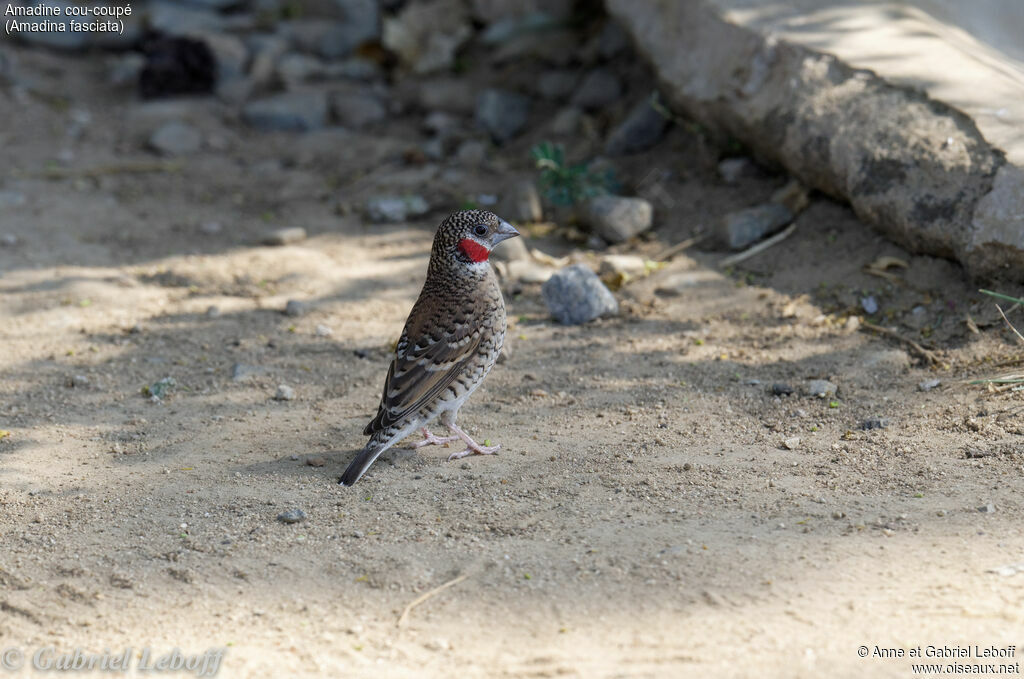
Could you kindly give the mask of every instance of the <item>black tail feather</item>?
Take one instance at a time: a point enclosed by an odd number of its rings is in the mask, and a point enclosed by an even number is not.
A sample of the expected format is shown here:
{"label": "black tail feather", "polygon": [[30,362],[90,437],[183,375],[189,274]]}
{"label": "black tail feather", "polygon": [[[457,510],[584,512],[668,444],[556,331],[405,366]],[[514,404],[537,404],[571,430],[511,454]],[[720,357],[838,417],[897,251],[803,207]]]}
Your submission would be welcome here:
{"label": "black tail feather", "polygon": [[351,486],[357,482],[385,449],[384,445],[371,441],[353,460],[339,479],[340,484],[346,486]]}

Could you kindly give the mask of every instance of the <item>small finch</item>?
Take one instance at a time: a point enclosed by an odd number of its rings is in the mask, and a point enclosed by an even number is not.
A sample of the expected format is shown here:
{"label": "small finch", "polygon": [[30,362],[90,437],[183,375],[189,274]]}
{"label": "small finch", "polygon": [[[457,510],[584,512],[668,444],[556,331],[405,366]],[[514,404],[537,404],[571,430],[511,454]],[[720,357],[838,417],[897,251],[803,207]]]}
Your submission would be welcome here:
{"label": "small finch", "polygon": [[[349,487],[358,481],[380,454],[419,428],[426,438],[413,446],[441,445],[461,439],[468,447],[449,456],[449,461],[474,454],[494,454],[500,446],[484,446],[477,443],[456,424],[458,410],[481,383],[495,363],[501,350],[506,330],[506,312],[498,281],[488,259],[491,250],[501,241],[520,235],[512,226],[484,209],[455,212],[442,222],[434,239],[425,283],[404,327],[386,378],[378,413],[363,431],[371,438],[341,476],[340,483]],[[454,436],[438,437],[430,433],[427,427],[436,417]]]}

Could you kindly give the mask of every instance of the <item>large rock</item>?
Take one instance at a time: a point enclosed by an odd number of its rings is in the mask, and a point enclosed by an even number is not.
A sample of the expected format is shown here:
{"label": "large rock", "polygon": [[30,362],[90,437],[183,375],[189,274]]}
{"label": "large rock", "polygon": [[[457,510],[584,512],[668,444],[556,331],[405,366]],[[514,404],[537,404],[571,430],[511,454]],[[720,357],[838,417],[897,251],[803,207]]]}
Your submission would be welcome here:
{"label": "large rock", "polygon": [[622,242],[650,228],[653,216],[653,208],[650,202],[644,199],[611,195],[601,195],[589,199],[584,207],[583,218],[595,233],[610,243]]}
{"label": "large rock", "polygon": [[[959,259],[975,275],[1004,275],[1024,281],[1024,239],[1020,203],[1024,190],[1022,166],[1006,167],[1004,153],[987,142],[974,121],[958,109],[925,96],[918,88],[898,86],[867,70],[855,68],[800,41],[798,30],[787,39],[779,39],[777,31],[759,30],[756,22],[746,25],[728,0],[636,3],[629,0],[605,0],[609,13],[619,21],[654,67],[671,107],[686,113],[708,129],[743,141],[759,157],[780,164],[807,185],[850,203],[858,216],[912,251]],[[974,81],[965,83],[966,89],[979,89]],[[993,124],[987,136],[1000,134]],[[978,121],[988,108],[978,107]]]}
{"label": "large rock", "polygon": [[662,137],[668,125],[668,121],[664,115],[656,110],[652,105],[651,99],[647,97],[636,105],[619,126],[615,128],[609,136],[605,149],[609,155],[619,155],[639,152],[654,146]]}
{"label": "large rock", "polygon": [[407,4],[399,14],[384,21],[382,39],[384,46],[397,54],[404,65],[416,73],[427,73],[449,69],[453,65],[456,52],[472,35],[468,13],[461,0],[436,0],[432,2],[420,2]]}
{"label": "large rock", "polygon": [[616,315],[619,307],[614,296],[592,270],[583,265],[572,265],[555,273],[543,284],[542,293],[545,303],[554,318],[561,323],[567,325],[575,325],[584,323],[606,315]]}

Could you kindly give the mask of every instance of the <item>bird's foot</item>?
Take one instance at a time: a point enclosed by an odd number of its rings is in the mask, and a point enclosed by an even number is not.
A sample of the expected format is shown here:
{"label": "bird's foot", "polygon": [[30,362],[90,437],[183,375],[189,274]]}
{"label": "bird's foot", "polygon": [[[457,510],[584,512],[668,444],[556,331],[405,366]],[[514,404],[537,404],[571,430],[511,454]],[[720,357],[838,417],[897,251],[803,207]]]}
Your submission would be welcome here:
{"label": "bird's foot", "polygon": [[462,439],[467,445],[466,449],[452,454],[448,457],[448,461],[459,459],[472,455],[485,455],[496,454],[500,448],[500,445],[490,446],[481,445],[477,443],[467,434],[460,428],[453,424],[449,424],[448,427],[457,434],[457,438]]}
{"label": "bird's foot", "polygon": [[460,436],[440,437],[431,434],[428,429],[424,427],[421,431],[424,437],[424,440],[414,443],[412,447],[414,449],[429,445],[446,445],[460,439]]}

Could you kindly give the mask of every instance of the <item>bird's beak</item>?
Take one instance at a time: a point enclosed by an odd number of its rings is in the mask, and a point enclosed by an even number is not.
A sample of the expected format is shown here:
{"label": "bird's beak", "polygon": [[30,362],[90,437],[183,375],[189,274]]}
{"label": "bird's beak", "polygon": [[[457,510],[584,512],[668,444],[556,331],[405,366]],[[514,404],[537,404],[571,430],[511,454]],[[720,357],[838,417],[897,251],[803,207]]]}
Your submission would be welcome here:
{"label": "bird's beak", "polygon": [[492,238],[495,245],[500,242],[521,235],[512,225],[505,221],[499,219],[499,226],[495,231]]}

